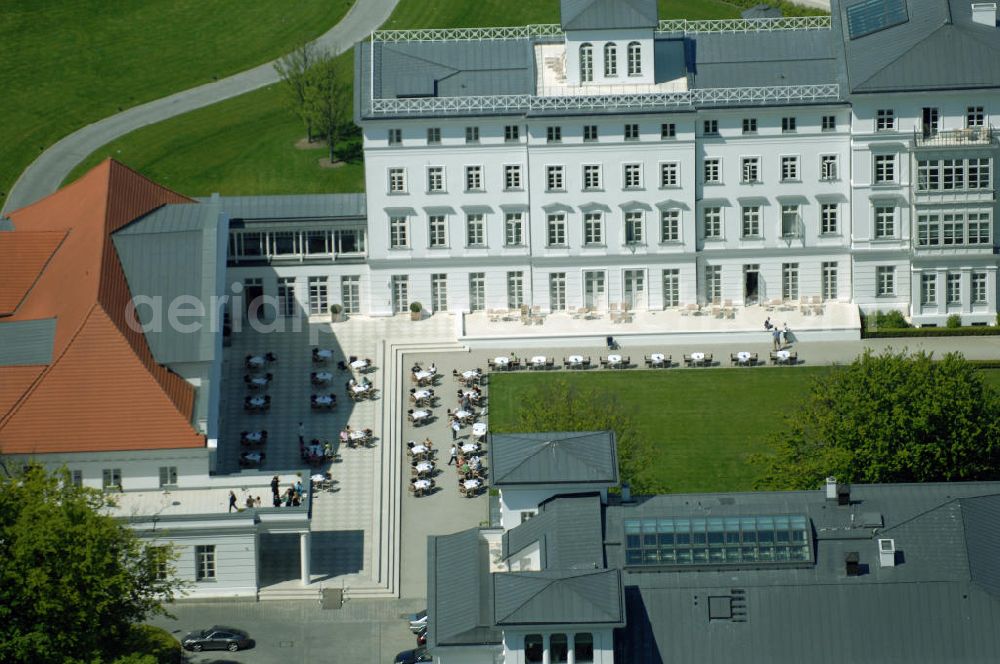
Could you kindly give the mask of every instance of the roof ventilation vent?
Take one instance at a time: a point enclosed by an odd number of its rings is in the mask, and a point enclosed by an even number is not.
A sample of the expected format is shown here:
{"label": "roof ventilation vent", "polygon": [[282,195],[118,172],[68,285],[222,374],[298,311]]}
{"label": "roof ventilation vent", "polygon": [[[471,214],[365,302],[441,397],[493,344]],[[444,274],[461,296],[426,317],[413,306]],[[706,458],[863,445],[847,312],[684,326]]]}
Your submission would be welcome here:
{"label": "roof ventilation vent", "polygon": [[992,27],[996,27],[997,21],[997,3],[983,2],[980,2],[971,4],[972,18],[973,22]]}
{"label": "roof ventilation vent", "polygon": [[893,539],[879,539],[878,543],[880,567],[894,567],[896,563],[895,561],[896,553],[895,543]]}
{"label": "roof ventilation vent", "polygon": [[826,478],[826,500],[836,500],[837,496],[837,482],[836,477],[830,476]]}
{"label": "roof ventilation vent", "polygon": [[837,499],[838,505],[845,506],[850,504],[850,484],[842,484],[837,486]]}
{"label": "roof ventilation vent", "polygon": [[861,567],[859,559],[859,552],[849,552],[845,554],[845,567],[846,575],[850,577],[859,576],[861,575]]}

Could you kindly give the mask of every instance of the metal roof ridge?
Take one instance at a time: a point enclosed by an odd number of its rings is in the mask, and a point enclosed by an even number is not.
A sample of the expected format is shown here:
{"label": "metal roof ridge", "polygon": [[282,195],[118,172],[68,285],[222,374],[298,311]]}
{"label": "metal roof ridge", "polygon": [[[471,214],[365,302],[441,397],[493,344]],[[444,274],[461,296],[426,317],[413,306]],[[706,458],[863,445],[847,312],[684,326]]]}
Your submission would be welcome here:
{"label": "metal roof ridge", "polygon": [[[931,37],[949,26],[958,27],[950,23],[946,20],[945,22],[928,32],[920,38],[909,47],[901,52],[894,58],[862,80],[855,83],[852,82],[850,87],[854,90],[860,88],[863,84],[868,82],[897,63],[927,41]],[[864,35],[867,37],[872,35]]]}

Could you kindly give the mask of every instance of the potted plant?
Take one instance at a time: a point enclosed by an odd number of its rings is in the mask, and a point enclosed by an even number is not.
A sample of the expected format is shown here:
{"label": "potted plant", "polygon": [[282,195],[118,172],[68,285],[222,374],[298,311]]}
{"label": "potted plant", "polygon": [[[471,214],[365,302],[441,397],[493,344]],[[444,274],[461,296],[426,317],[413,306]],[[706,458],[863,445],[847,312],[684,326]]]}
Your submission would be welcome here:
{"label": "potted plant", "polygon": [[341,322],[344,318],[343,313],[343,309],[342,305],[338,304],[333,304],[329,307],[331,315],[331,322]]}
{"label": "potted plant", "polygon": [[410,312],[410,316],[412,321],[417,321],[421,319],[422,315],[422,307],[421,303],[417,302],[412,302],[409,306]]}

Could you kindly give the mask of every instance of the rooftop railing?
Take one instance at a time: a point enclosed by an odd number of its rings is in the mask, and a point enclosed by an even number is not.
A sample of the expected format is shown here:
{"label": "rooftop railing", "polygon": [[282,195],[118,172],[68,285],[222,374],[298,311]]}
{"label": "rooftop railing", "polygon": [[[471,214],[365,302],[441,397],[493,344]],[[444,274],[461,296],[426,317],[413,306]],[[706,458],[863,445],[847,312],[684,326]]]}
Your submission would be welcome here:
{"label": "rooftop railing", "polygon": [[993,128],[984,126],[963,129],[925,132],[914,130],[913,147],[957,147],[990,145],[996,142]]}
{"label": "rooftop railing", "polygon": [[713,32],[762,32],[796,30],[812,30],[829,29],[831,25],[830,15],[817,16],[742,19],[694,20],[679,19],[659,21],[658,33],[683,33],[685,34]]}

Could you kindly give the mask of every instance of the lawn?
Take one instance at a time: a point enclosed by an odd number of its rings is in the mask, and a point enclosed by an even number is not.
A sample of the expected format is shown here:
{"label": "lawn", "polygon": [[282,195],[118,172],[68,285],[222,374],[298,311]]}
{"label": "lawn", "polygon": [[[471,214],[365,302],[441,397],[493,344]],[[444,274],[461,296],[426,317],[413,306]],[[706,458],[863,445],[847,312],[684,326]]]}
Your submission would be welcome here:
{"label": "lawn", "polygon": [[[67,182],[110,155],[183,194],[202,195],[215,191],[230,195],[329,192],[359,192],[364,190],[363,165],[357,162],[332,171],[319,168],[322,151],[298,151],[292,146],[305,132],[286,107],[278,86],[254,92],[139,130],[99,149],[68,177]],[[507,0],[455,0],[436,2],[421,0],[403,0],[384,27],[398,29],[407,28],[518,25],[533,23],[559,22],[559,0],[542,0],[538,2],[511,2]],[[718,0],[660,0],[660,14],[665,18],[709,19],[739,16],[740,7]],[[340,66],[351,72],[353,52],[340,56]]]}
{"label": "lawn", "polygon": [[316,37],[338,22],[354,0],[297,0],[287,3],[248,0],[80,0],[53,2],[30,0],[8,0],[0,5],[0,53],[5,109],[0,134],[3,158],[0,162],[0,205],[16,178],[42,150],[78,128],[132,106],[247,69],[286,53],[296,44]]}

